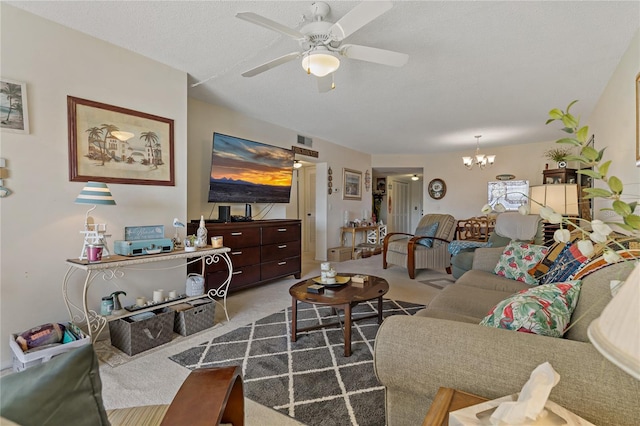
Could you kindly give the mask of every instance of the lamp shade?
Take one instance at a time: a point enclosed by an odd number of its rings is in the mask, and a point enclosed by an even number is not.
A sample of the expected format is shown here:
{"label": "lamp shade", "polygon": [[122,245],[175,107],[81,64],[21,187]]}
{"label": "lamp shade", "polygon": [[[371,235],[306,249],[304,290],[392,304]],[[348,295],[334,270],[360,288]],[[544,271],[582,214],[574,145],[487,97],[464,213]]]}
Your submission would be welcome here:
{"label": "lamp shade", "polygon": [[640,304],[640,264],[639,262],[617,293],[603,310],[599,318],[595,319],[588,327],[588,336],[594,346],[603,356],[636,379],[640,381],[640,315],[638,311]]}
{"label": "lamp shade", "polygon": [[105,183],[89,181],[82,190],[74,202],[78,204],[109,205],[115,205],[116,203],[109,189]]}
{"label": "lamp shade", "polygon": [[574,216],[578,215],[578,184],[549,184],[547,185],[532,186],[530,190],[530,196],[531,200],[530,207],[531,214],[539,214],[542,206],[546,206],[563,215]]}
{"label": "lamp shade", "polygon": [[302,58],[302,66],[304,70],[319,77],[323,77],[337,70],[340,65],[339,59],[327,51],[320,50],[320,51],[311,52]]}

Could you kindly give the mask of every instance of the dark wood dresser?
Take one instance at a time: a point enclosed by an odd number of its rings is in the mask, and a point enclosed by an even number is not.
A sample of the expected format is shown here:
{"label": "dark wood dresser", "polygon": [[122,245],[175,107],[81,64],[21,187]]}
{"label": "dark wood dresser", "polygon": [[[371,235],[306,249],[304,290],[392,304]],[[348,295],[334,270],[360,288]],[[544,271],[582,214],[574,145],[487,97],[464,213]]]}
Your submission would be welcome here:
{"label": "dark wood dresser", "polygon": [[[259,285],[272,280],[292,275],[298,280],[301,275],[301,220],[275,219],[273,220],[260,220],[248,222],[206,223],[209,245],[213,236],[223,236],[223,246],[231,248],[229,253],[233,266],[233,275],[229,288],[229,293],[242,289]],[[227,268],[223,262],[208,265],[205,272],[205,287],[207,291],[222,284],[227,276]],[[187,235],[195,234],[199,224],[198,220],[187,224]],[[200,273],[201,269],[200,263],[196,262],[189,265],[188,272]]]}

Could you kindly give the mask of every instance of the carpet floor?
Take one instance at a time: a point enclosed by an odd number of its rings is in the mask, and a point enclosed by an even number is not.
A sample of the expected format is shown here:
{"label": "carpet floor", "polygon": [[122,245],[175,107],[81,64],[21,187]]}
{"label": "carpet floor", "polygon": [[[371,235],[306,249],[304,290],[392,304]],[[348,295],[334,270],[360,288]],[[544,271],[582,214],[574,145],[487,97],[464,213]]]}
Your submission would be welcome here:
{"label": "carpet floor", "polygon": [[[341,328],[324,328],[299,334],[296,342],[292,342],[290,336],[291,307],[205,342],[168,358],[189,369],[231,365],[242,365],[245,397],[283,413],[309,426],[334,425],[380,425],[385,423],[384,412],[384,390],[375,377],[373,366],[373,348],[378,326],[375,318],[353,322],[352,335],[352,356],[344,357],[343,333]],[[336,321],[330,308],[301,303],[298,306],[298,327]],[[384,299],[383,316],[400,315],[411,315],[424,307],[424,305]],[[376,301],[361,303],[353,309],[353,318],[376,312]]]}

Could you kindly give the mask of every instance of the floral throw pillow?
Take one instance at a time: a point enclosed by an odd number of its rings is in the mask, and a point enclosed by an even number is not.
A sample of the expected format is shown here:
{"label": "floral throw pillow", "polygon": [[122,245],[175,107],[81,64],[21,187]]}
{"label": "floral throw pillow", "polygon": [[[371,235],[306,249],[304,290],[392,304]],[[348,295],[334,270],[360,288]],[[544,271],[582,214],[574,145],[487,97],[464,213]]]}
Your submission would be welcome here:
{"label": "floral throw pillow", "polygon": [[[430,225],[424,227],[420,227],[416,229],[416,236],[434,237],[437,231],[440,222],[435,222]],[[432,247],[433,243],[433,239],[422,239],[417,241],[417,243],[426,247]]]}
{"label": "floral throw pillow", "polygon": [[554,337],[562,337],[577,303],[581,285],[581,280],[559,283],[545,284],[521,291],[498,303],[480,323],[480,325]]}
{"label": "floral throw pillow", "polygon": [[548,251],[548,247],[531,244],[526,242],[511,241],[504,249],[500,259],[494,270],[494,274],[507,278],[520,281],[532,285],[538,285],[538,280],[529,274],[529,270],[536,265],[544,258]]}

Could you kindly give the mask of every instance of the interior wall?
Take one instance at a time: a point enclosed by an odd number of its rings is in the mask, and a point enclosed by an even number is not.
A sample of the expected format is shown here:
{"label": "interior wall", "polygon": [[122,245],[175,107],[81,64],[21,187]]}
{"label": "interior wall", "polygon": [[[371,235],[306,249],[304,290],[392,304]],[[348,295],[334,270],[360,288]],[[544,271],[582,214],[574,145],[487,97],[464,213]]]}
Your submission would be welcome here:
{"label": "interior wall", "polygon": [[[542,175],[545,165],[550,162],[544,157],[544,152],[554,146],[554,142],[542,142],[538,143],[498,147],[482,150],[496,155],[496,162],[492,167],[482,170],[475,168],[469,171],[462,165],[462,155],[469,155],[467,151],[428,154],[424,155],[376,155],[372,157],[373,167],[423,167],[422,202],[423,214],[434,213],[447,213],[452,215],[457,219],[461,219],[481,215],[480,211],[483,205],[487,203],[487,182],[496,180],[496,176],[502,174],[510,174],[515,175],[516,179],[529,180],[530,185],[542,185]],[[446,194],[442,199],[434,200],[428,195],[427,188],[428,183],[435,178],[444,179],[446,186]]]}
{"label": "interior wall", "polygon": [[[297,132],[269,123],[251,118],[220,106],[208,104],[193,98],[188,98],[188,124],[189,142],[188,160],[187,219],[195,219],[203,215],[207,218],[217,218],[218,214],[217,207],[207,202],[208,182],[210,167],[213,133],[218,132],[289,149],[297,143]],[[371,156],[315,137],[311,149],[319,153],[319,158],[312,160],[319,166],[323,163],[332,168],[333,186],[337,191],[329,195],[327,188],[327,176],[319,167],[317,171],[317,208],[327,209],[323,218],[319,213],[316,219],[316,259],[326,260],[327,248],[339,245],[339,229],[342,225],[344,213],[348,212],[354,218],[366,209],[371,209],[371,188],[365,190],[364,179],[366,170],[370,170]],[[343,171],[345,167],[362,172],[363,179],[362,200],[342,200]],[[297,218],[295,178],[291,194],[290,204],[258,205],[252,209],[254,214],[262,209],[269,212],[263,217],[268,219],[285,218]],[[244,214],[244,204],[231,204],[232,214]]]}
{"label": "interior wall", "polygon": [[[186,153],[187,77],[184,73],[7,5],[4,1],[0,4],[2,77],[27,83],[27,95],[30,131],[27,135],[5,132],[1,134],[0,156],[8,161],[4,185],[12,190],[14,194],[0,200],[0,363],[3,368],[12,365],[8,343],[9,335],[48,322],[65,322],[69,320],[61,293],[63,278],[67,269],[65,259],[79,256],[83,241],[82,234],[85,213],[90,206],[73,204],[85,183],[69,181],[67,113],[67,95],[74,96],[174,119],[176,186],[160,186],[108,184],[118,205],[98,207],[92,214],[96,222],[108,224],[110,249],[114,240],[124,240],[124,226],[163,224],[168,237],[173,234],[172,221],[174,217],[184,217],[186,210]],[[129,293],[122,303],[134,304],[136,295],[152,296],[152,288],[184,289],[184,267],[159,274],[128,272],[120,286]],[[90,306],[99,310],[100,297],[117,290],[116,284],[98,279],[89,292]],[[78,303],[84,274],[75,273],[70,282],[70,293]]]}
{"label": "interior wall", "polygon": [[[595,134],[595,148],[599,150],[607,146],[604,158],[612,160],[609,173],[620,178],[625,185],[623,196],[626,201],[638,200],[640,196],[640,167],[636,167],[636,146],[638,134],[636,128],[638,119],[636,105],[636,78],[640,71],[640,29],[632,40],[628,48],[602,94],[592,114],[584,124],[589,124],[590,133]],[[607,211],[599,210],[612,205],[608,200],[595,199],[595,217],[604,220],[612,220]],[[572,109],[579,110],[579,101]],[[604,186],[599,181],[596,186]]]}

